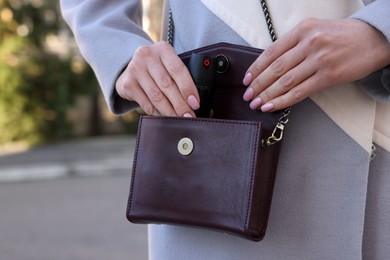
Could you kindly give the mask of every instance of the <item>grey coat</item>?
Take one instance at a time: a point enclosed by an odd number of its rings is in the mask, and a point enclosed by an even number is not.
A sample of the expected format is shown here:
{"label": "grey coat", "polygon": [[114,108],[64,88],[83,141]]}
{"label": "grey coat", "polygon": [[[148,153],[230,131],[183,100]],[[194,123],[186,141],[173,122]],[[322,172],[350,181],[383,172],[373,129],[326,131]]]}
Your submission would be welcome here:
{"label": "grey coat", "polygon": [[[282,150],[275,188],[271,214],[266,237],[261,243],[254,243],[231,236],[211,231],[165,225],[151,225],[149,229],[150,259],[387,259],[390,255],[390,188],[390,153],[379,147],[377,156],[371,163],[369,154],[347,135],[316,105],[308,99],[294,106]],[[83,55],[95,71],[109,106],[114,113],[123,113],[134,107],[133,103],[121,99],[114,95],[114,84],[117,77],[128,63],[137,47],[152,43],[148,36],[140,29],[141,9],[140,1],[132,0],[62,0],[61,4],[63,15],[73,31]],[[174,45],[178,53],[209,44],[223,41],[246,45],[246,41],[240,37],[199,2],[192,0],[171,0],[171,8],[175,16],[176,28]],[[388,17],[390,10],[390,0],[378,0],[356,13],[353,17],[367,22],[379,29],[390,41],[390,24]],[[376,83],[376,87],[367,89],[376,99],[389,100],[390,94],[383,83],[388,79],[382,70],[368,80]]]}

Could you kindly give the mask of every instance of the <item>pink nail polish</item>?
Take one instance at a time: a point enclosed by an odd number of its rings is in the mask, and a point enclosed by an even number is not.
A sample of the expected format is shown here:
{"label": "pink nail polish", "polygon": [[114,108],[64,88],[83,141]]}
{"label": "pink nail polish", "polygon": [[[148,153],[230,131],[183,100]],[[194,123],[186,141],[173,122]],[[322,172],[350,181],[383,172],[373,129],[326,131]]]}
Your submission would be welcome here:
{"label": "pink nail polish", "polygon": [[256,97],[250,104],[250,108],[253,110],[255,110],[259,108],[262,102],[262,101],[260,97]]}
{"label": "pink nail polish", "polygon": [[261,108],[262,112],[269,112],[274,108],[274,104],[272,103],[268,103],[264,104]]}
{"label": "pink nail polish", "polygon": [[196,98],[194,97],[196,96],[190,95],[187,100],[190,106],[193,110],[195,110],[199,109],[200,105]]}
{"label": "pink nail polish", "polygon": [[253,88],[249,87],[248,87],[243,96],[243,99],[246,101],[250,101],[254,96],[254,92]]}
{"label": "pink nail polish", "polygon": [[243,84],[246,86],[248,86],[251,82],[253,78],[252,74],[249,72],[245,75],[245,76],[243,80]]}
{"label": "pink nail polish", "polygon": [[193,117],[190,113],[186,113],[182,116],[188,118],[192,118]]}

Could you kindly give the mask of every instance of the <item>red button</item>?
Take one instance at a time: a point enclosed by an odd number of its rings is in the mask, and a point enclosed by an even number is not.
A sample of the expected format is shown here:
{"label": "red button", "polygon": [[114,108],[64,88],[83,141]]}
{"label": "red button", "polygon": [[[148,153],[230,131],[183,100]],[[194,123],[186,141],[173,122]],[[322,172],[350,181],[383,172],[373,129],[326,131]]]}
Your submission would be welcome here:
{"label": "red button", "polygon": [[211,58],[207,57],[206,56],[203,60],[203,66],[205,69],[209,69],[211,65]]}

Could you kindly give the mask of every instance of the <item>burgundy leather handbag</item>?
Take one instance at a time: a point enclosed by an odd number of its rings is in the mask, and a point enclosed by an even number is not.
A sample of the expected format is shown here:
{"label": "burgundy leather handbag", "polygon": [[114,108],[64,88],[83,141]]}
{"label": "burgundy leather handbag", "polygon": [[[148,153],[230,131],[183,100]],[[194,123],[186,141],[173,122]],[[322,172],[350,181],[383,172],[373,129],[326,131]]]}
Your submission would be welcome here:
{"label": "burgundy leather handbag", "polygon": [[246,89],[242,82],[243,75],[256,58],[261,54],[262,50],[225,43],[219,43],[179,55],[186,65],[191,66],[191,57],[195,54],[202,54],[203,66],[209,66],[208,58],[216,59],[217,72],[214,74],[212,91],[205,91],[209,98],[208,103],[212,116],[207,118],[154,117],[144,116],[140,119],[126,216],[132,223],[156,223],[180,225],[216,230],[240,236],[253,241],[260,241],[265,235],[271,203],[278,159],[284,127],[290,110],[267,113],[251,110],[242,97]]}

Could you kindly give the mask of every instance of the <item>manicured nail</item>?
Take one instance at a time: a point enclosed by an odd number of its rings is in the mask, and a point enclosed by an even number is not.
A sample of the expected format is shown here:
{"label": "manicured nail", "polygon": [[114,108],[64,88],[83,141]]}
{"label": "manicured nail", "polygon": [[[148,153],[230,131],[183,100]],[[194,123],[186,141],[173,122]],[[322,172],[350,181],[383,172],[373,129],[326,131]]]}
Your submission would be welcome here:
{"label": "manicured nail", "polygon": [[243,84],[246,86],[248,86],[251,82],[253,78],[252,74],[249,72],[245,75],[245,76],[243,80]]}
{"label": "manicured nail", "polygon": [[243,96],[243,99],[246,101],[250,101],[254,96],[254,92],[253,88],[249,87],[248,87]]}
{"label": "manicured nail", "polygon": [[261,108],[262,112],[268,112],[272,110],[273,110],[274,106],[274,104],[272,103],[268,103],[264,104]]}
{"label": "manicured nail", "polygon": [[186,113],[182,116],[188,118],[192,118],[193,117],[190,113]]}
{"label": "manicured nail", "polygon": [[260,97],[256,97],[250,104],[250,108],[253,110],[256,110],[257,109],[261,106],[262,102],[261,98]]}
{"label": "manicured nail", "polygon": [[199,109],[200,105],[196,98],[194,97],[196,96],[190,95],[187,100],[190,106],[193,110],[195,110]]}

